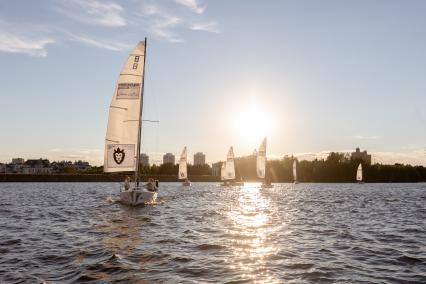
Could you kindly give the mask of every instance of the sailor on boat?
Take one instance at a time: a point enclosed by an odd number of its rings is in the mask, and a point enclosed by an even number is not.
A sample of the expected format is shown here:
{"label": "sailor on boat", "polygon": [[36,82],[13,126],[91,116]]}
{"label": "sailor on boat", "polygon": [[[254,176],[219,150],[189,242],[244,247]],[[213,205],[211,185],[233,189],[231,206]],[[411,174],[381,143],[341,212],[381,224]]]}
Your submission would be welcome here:
{"label": "sailor on boat", "polygon": [[157,191],[158,190],[158,186],[159,184],[158,180],[154,180],[153,178],[149,178],[147,183],[144,185],[144,189],[145,188],[150,191],[153,192]]}
{"label": "sailor on boat", "polygon": [[124,190],[127,191],[130,189],[130,177],[128,176],[126,176],[124,182]]}

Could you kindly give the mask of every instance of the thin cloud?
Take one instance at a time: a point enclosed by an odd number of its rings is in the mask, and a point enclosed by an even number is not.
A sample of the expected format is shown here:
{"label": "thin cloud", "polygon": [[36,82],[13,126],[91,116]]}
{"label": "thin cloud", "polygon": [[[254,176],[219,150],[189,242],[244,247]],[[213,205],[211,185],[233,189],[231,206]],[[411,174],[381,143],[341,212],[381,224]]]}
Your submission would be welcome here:
{"label": "thin cloud", "polygon": [[359,140],[375,140],[381,138],[378,136],[368,136],[356,135],[352,137]]}
{"label": "thin cloud", "polygon": [[204,13],[205,9],[205,7],[201,6],[197,0],[175,0],[176,2],[177,3],[189,8],[194,12],[198,14],[200,14]]}
{"label": "thin cloud", "polygon": [[55,42],[55,40],[51,38],[47,37],[34,38],[34,37],[15,34],[10,32],[0,30],[0,51],[12,53],[21,53],[30,55],[35,56],[41,56],[43,57],[47,55],[47,50],[46,46]]}
{"label": "thin cloud", "polygon": [[[10,25],[0,19],[0,52],[18,53],[36,56],[47,56],[51,44],[59,42],[78,42],[82,44],[98,48],[119,51],[131,48],[126,42],[116,41],[117,37],[130,39],[134,30],[146,32],[151,36],[163,41],[174,43],[184,42],[184,33],[189,30],[213,33],[220,33],[218,22],[205,20],[202,14],[206,7],[196,0],[175,0],[171,2],[141,1],[93,0],[58,0],[45,2],[50,6],[50,12],[59,13],[63,20],[55,21],[54,25],[37,26],[33,24],[30,28],[20,21]],[[93,25],[114,28],[127,26],[129,29],[108,29],[109,37],[107,39],[103,29],[102,33],[96,32],[96,27],[89,27],[86,25]],[[188,13],[178,7],[187,7],[196,13]],[[75,20],[70,26],[69,19]]]}
{"label": "thin cloud", "polygon": [[118,51],[125,50],[131,48],[131,45],[128,44],[116,43],[103,40],[95,39],[85,35],[80,35],[70,34],[71,40],[72,40],[80,42],[93,47],[101,48],[110,50],[114,51]]}
{"label": "thin cloud", "polygon": [[[171,13],[167,7],[159,5],[153,2],[149,2],[143,4],[141,13],[135,13],[139,16],[141,16],[147,19],[146,23],[148,32],[152,34],[154,37],[171,42],[184,42],[183,38],[175,31],[179,28],[184,28],[196,31],[200,31],[214,33],[220,33],[218,22],[212,21],[208,21],[208,22],[185,17],[178,16],[173,13]],[[176,0],[177,3],[190,8],[200,14],[206,9],[200,5],[197,1],[187,0]]]}
{"label": "thin cloud", "polygon": [[50,154],[45,155],[49,160],[54,161],[60,161],[65,159],[70,160],[81,160],[88,161],[92,165],[102,165],[103,161],[103,150],[99,149],[65,149],[55,148],[50,150]]}
{"label": "thin cloud", "polygon": [[387,164],[391,164],[398,163],[416,165],[426,165],[426,150],[422,149],[417,149],[412,151],[406,152],[372,152],[372,156],[374,161],[378,163]]}
{"label": "thin cloud", "polygon": [[161,14],[161,10],[160,7],[151,3],[145,3],[143,7],[143,14],[147,16],[154,15],[156,15]]}
{"label": "thin cloud", "polygon": [[199,23],[195,23],[190,26],[191,30],[198,31],[204,31],[214,33],[220,33],[219,27],[217,22],[212,21],[212,22]]}
{"label": "thin cloud", "polygon": [[107,27],[122,27],[127,25],[126,21],[122,15],[124,11],[123,7],[117,3],[111,2],[107,2],[95,0],[69,0],[65,1],[62,1],[60,5],[55,9],[70,18],[80,21]]}
{"label": "thin cloud", "polygon": [[164,7],[151,3],[143,4],[142,13],[136,15],[147,18],[146,24],[148,32],[157,38],[166,41],[175,43],[179,42],[183,42],[183,39],[177,35],[177,34],[174,30],[183,23],[183,19],[177,16],[171,14],[165,11]]}
{"label": "thin cloud", "polygon": [[[415,149],[415,150],[404,152],[369,152],[372,156],[372,163],[391,164],[400,163],[404,164],[419,165],[426,165],[426,149]],[[355,150],[333,150],[335,151],[327,150],[317,152],[312,152],[296,153],[292,155],[300,160],[306,160],[310,161],[316,159],[326,159],[330,152],[348,153],[349,154]]]}
{"label": "thin cloud", "polygon": [[158,19],[154,21],[150,27],[148,28],[150,33],[151,33],[158,38],[166,40],[170,42],[183,42],[183,39],[178,36],[174,31],[173,33],[173,29],[179,25],[182,21],[181,19],[175,16],[172,16],[168,17],[162,17],[162,19]]}

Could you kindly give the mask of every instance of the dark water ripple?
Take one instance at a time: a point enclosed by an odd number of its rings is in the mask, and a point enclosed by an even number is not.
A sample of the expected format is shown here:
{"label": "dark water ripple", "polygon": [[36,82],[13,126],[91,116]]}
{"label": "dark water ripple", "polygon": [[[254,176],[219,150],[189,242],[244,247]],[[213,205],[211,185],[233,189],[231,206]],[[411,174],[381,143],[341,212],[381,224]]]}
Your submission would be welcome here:
{"label": "dark water ripple", "polygon": [[47,183],[19,184],[0,184],[0,283],[225,283],[426,283],[426,184],[281,184],[272,189],[263,190],[254,185],[241,188],[220,188],[216,184],[196,183],[189,189],[180,187],[176,184],[162,184],[160,202],[156,205],[130,209],[115,202],[118,184],[108,183]]}

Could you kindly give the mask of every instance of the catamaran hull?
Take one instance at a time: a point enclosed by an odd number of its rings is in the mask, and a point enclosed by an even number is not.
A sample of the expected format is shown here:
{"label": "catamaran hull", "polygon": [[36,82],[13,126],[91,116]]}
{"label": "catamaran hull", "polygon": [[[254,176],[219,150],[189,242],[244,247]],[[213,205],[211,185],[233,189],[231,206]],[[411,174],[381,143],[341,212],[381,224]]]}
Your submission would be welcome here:
{"label": "catamaran hull", "polygon": [[132,206],[142,205],[145,204],[155,202],[157,198],[157,192],[153,192],[146,190],[127,190],[129,191],[124,191],[120,192],[120,199],[121,203]]}

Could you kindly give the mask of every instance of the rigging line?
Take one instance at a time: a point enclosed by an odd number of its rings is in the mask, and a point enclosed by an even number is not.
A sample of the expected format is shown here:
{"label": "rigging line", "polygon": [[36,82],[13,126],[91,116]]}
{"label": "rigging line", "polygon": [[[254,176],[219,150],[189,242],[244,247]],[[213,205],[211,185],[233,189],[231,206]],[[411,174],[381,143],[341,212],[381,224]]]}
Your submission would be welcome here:
{"label": "rigging line", "polygon": [[[149,121],[147,122],[152,122],[159,123],[158,117],[159,117],[158,97],[156,91],[155,86],[152,75],[150,71],[151,67],[149,63],[149,57],[147,57],[147,63],[144,71],[146,76],[145,75],[146,84],[148,87],[150,91],[148,91],[148,96],[150,97],[153,107],[150,109],[153,111],[153,115],[156,119],[157,120]],[[159,145],[159,131],[158,127],[155,127],[154,132],[154,150],[157,154],[158,153]]]}

